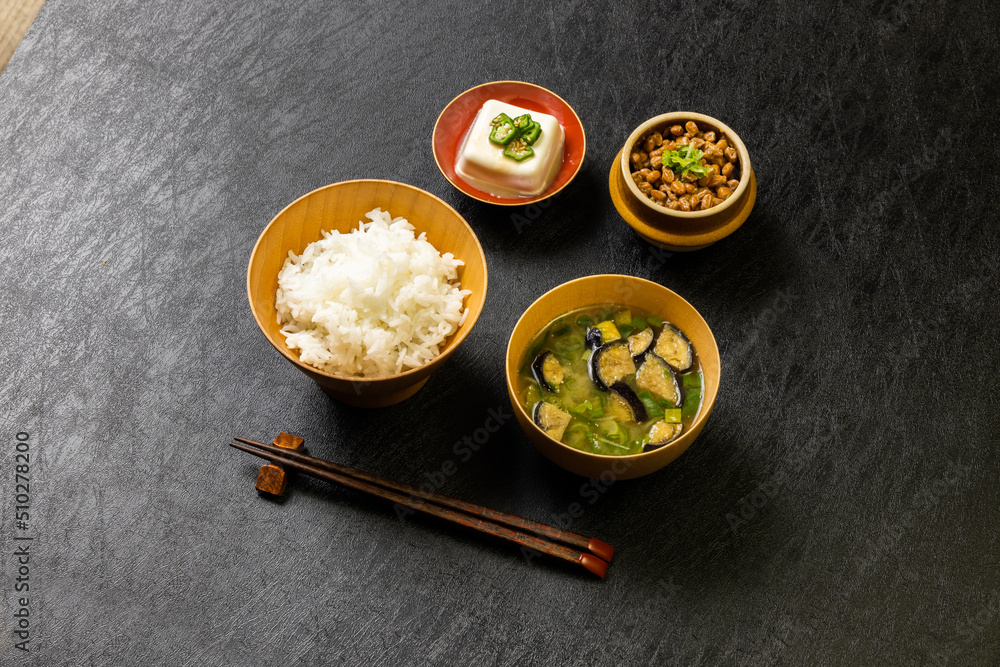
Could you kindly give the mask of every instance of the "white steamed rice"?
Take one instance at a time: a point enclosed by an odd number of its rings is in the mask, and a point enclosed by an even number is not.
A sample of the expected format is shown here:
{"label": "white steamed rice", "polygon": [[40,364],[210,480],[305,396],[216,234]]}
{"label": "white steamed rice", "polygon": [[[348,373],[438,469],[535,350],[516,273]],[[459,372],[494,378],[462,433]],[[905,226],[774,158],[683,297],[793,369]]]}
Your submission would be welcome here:
{"label": "white steamed rice", "polygon": [[413,226],[403,218],[394,218],[377,207],[351,233],[325,232],[323,238],[309,245],[299,257],[290,251],[279,274],[276,298],[277,318],[289,347],[300,351],[300,360],[327,372],[339,375],[372,377],[391,375],[420,366],[437,356],[442,342],[464,322],[469,309],[463,309],[463,298],[471,292],[460,288],[456,268],[464,264],[450,253],[440,254],[425,238],[425,233],[415,236]]}

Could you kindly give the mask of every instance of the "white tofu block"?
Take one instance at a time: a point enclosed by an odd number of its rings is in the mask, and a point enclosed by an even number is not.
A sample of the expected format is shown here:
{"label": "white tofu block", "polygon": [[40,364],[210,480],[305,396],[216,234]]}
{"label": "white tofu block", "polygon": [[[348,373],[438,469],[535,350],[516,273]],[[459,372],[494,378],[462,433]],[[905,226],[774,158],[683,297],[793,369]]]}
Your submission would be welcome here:
{"label": "white tofu block", "polygon": [[[560,170],[563,155],[564,131],[556,119],[550,115],[521,108],[495,100],[488,100],[479,111],[460,149],[456,163],[456,173],[468,183],[486,192],[502,197],[535,196],[545,191],[553,181]],[[504,147],[490,142],[491,120],[501,113],[505,113],[512,119],[526,113],[541,126],[541,134],[533,146],[534,156],[519,162],[503,155]]]}

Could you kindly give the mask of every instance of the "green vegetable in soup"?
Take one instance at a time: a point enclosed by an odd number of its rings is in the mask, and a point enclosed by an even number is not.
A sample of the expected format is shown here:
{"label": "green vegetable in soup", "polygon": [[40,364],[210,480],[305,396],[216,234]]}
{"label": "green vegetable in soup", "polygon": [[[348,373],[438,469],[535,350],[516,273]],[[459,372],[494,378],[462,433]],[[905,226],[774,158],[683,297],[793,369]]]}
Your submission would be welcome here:
{"label": "green vegetable in soup", "polygon": [[624,310],[620,311],[614,315],[614,322],[619,328],[625,325],[630,325],[632,321],[632,315],[630,310]]}
{"label": "green vegetable in soup", "polygon": [[647,389],[637,394],[640,400],[644,405],[650,418],[653,419],[657,419],[663,415],[663,410],[652,395]]}
{"label": "green vegetable in soup", "polygon": [[682,409],[678,408],[672,408],[663,410],[662,420],[669,423],[682,423]]}
{"label": "green vegetable in soup", "polygon": [[701,371],[687,373],[681,376],[684,395],[684,399],[681,410],[684,419],[692,421],[700,410],[703,397],[703,375]]}

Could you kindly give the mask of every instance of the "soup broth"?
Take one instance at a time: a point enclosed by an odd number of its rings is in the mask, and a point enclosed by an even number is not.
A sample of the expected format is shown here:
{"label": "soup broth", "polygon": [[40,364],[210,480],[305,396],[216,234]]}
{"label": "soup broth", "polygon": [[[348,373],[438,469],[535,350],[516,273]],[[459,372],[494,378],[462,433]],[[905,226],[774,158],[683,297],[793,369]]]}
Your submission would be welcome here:
{"label": "soup broth", "polygon": [[671,442],[691,427],[702,407],[703,375],[697,355],[684,333],[652,312],[612,305],[600,305],[575,310],[554,320],[534,338],[523,359],[517,380],[518,398],[538,426],[550,436],[581,451],[605,455],[628,455],[650,451]]}

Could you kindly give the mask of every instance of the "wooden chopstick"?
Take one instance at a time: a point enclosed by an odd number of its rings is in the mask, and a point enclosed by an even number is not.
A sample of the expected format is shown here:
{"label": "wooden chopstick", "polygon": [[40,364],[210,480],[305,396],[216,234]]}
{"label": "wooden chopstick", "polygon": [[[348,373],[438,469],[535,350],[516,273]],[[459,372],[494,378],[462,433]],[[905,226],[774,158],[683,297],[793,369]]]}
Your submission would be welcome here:
{"label": "wooden chopstick", "polygon": [[233,437],[238,441],[297,461],[329,470],[339,474],[371,483],[464,512],[585,551],[587,551],[608,562],[613,558],[614,550],[612,546],[598,539],[590,538],[548,525],[450,497],[374,474],[359,470],[290,450],[281,448],[240,437]]}
{"label": "wooden chopstick", "polygon": [[287,451],[282,450],[278,453],[230,442],[232,447],[280,464],[292,470],[328,481],[408,507],[414,510],[482,532],[573,564],[579,565],[603,579],[608,566],[607,562],[593,554],[576,551],[566,546],[552,542],[496,524],[476,516],[412,498],[401,493],[300,461],[286,455]]}

